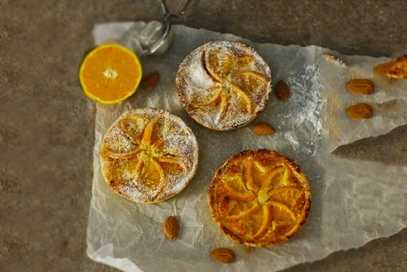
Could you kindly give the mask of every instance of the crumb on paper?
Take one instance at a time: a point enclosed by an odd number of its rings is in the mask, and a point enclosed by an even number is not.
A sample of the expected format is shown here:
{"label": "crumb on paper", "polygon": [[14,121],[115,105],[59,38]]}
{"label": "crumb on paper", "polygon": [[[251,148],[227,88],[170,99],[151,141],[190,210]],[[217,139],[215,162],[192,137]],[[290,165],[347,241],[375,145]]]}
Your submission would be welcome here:
{"label": "crumb on paper", "polygon": [[347,66],[342,60],[335,56],[325,53],[323,54],[325,58],[326,60],[327,58],[327,60],[340,66],[347,67]]}

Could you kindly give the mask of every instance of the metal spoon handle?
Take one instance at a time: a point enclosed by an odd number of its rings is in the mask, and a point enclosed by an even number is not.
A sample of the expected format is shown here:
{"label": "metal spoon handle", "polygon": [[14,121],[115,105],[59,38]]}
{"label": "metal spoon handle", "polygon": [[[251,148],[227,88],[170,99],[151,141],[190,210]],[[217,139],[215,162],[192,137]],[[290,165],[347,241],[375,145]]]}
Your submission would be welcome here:
{"label": "metal spoon handle", "polygon": [[167,6],[166,1],[167,0],[160,0],[164,15],[163,20],[164,21],[168,20],[170,18],[178,18],[182,17],[188,4],[190,1],[191,0],[187,0],[183,8],[178,14],[174,14],[170,13],[170,12]]}

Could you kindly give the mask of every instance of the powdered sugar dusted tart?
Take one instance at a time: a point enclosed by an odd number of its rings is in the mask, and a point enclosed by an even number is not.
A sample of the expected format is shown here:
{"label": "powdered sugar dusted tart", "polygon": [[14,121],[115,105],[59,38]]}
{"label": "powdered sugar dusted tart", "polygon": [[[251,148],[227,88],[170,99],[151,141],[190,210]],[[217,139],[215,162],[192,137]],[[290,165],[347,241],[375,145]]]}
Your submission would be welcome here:
{"label": "powdered sugar dusted tart", "polygon": [[310,189],[306,177],[300,167],[290,159],[274,151],[262,149],[260,150],[248,150],[237,154],[228,159],[216,172],[209,189],[209,203],[213,219],[220,227],[223,233],[235,241],[248,246],[259,247],[264,247],[278,244],[286,241],[297,233],[305,222],[310,207],[311,197]]}
{"label": "powdered sugar dusted tart", "polygon": [[123,197],[135,202],[146,203],[164,201],[181,192],[188,184],[196,172],[198,164],[198,146],[196,138],[190,128],[178,117],[162,109],[146,108],[139,108],[123,113],[112,125],[105,134],[101,146],[100,158],[102,173],[109,187]]}
{"label": "powdered sugar dusted tart", "polygon": [[224,131],[242,127],[250,122],[266,107],[272,88],[272,82],[271,73],[268,65],[254,49],[242,43],[225,41],[214,41],[203,45],[191,52],[179,66],[176,76],[176,91],[179,99],[188,114],[198,123],[210,129]]}

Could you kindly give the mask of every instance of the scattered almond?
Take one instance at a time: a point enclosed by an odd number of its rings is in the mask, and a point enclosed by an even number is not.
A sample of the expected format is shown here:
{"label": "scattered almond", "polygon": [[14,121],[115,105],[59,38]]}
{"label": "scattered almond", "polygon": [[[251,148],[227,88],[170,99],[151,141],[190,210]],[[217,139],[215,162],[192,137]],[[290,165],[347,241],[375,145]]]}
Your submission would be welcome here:
{"label": "scattered almond", "polygon": [[276,96],[281,100],[285,100],[289,98],[290,96],[290,90],[288,86],[285,81],[281,80],[277,83],[276,90]]}
{"label": "scattered almond", "polygon": [[235,254],[234,253],[231,249],[227,248],[216,248],[210,252],[210,257],[214,260],[218,262],[223,264],[227,264],[233,262],[235,258]]}
{"label": "scattered almond", "polygon": [[169,240],[174,241],[176,240],[178,234],[179,228],[179,223],[175,216],[170,216],[166,218],[163,224],[163,229],[165,234],[168,238]]}
{"label": "scattered almond", "polygon": [[373,93],[374,89],[374,85],[372,81],[368,79],[352,79],[346,82],[346,86],[347,90],[355,94],[367,95]]}
{"label": "scattered almond", "polygon": [[256,123],[253,127],[253,130],[255,134],[260,135],[266,135],[273,134],[277,131],[269,124],[264,122],[258,122],[260,123]]}
{"label": "scattered almond", "polygon": [[372,107],[367,104],[363,103],[359,103],[348,107],[346,110],[346,114],[351,118],[357,120],[370,118],[372,116],[373,112],[373,111]]}
{"label": "scattered almond", "polygon": [[148,75],[143,79],[142,78],[141,85],[144,87],[148,89],[154,88],[157,84],[159,82],[160,76],[158,72],[154,72]]}

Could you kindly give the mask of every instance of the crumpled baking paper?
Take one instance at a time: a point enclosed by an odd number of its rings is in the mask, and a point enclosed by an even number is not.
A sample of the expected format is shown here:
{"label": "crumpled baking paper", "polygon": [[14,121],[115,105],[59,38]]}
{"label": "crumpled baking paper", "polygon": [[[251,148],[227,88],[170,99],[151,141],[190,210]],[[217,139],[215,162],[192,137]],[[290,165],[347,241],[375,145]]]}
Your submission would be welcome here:
{"label": "crumpled baking paper", "polygon": [[[337,147],[365,137],[388,133],[392,128],[407,123],[406,102],[407,81],[400,80],[389,85],[385,79],[374,77],[372,73],[373,65],[389,60],[358,56],[344,56],[319,47],[282,46],[274,44],[259,44],[228,34],[223,34],[177,25],[172,27],[173,39],[167,52],[159,56],[140,56],[144,75],[158,70],[161,77],[158,85],[150,90],[140,87],[132,97],[119,105],[111,106],[97,105],[95,129],[94,172],[91,203],[87,233],[87,253],[90,258],[125,271],[277,271],[300,263],[318,260],[335,251],[358,247],[373,239],[388,236],[396,233],[407,225],[407,182],[407,166],[396,166],[375,162],[350,160],[330,154]],[[207,201],[207,192],[215,171],[231,156],[243,150],[262,148],[273,149],[295,160],[307,175],[312,194],[312,205],[307,221],[298,234],[285,243],[270,248],[253,248],[249,254],[245,247],[232,241],[224,235],[212,219]],[[199,169],[190,184],[179,194],[170,200],[155,204],[138,204],[125,200],[111,191],[106,184],[100,171],[99,154],[102,137],[111,124],[125,111],[136,107],[156,107],[165,109],[182,118],[196,135],[200,149]],[[178,66],[189,52],[201,45],[212,40],[241,41],[254,47],[270,66],[274,85],[281,79],[285,80],[291,89],[292,96],[287,101],[279,101],[272,92],[267,108],[250,124],[242,128],[226,132],[217,132],[201,127],[188,116],[178,101],[175,91],[175,76]],[[135,35],[145,22],[130,23],[112,23],[96,25],[93,33],[96,45],[107,42],[123,42],[124,33],[132,26]],[[358,96],[348,93],[343,86],[346,79],[362,77],[372,78],[377,87],[375,94],[368,96]],[[375,113],[372,119],[363,121],[352,121],[344,116],[344,107],[360,101],[369,102],[373,106]],[[216,247],[230,247],[236,254],[236,261],[227,265],[218,265],[209,256],[209,252]],[[175,215],[180,220],[180,232],[176,242],[169,242],[161,229],[165,217]],[[266,120],[278,130],[274,135],[256,136],[252,131],[253,123]],[[324,52],[341,58],[348,65],[345,67],[325,59]],[[137,52],[137,48],[126,43]]]}

